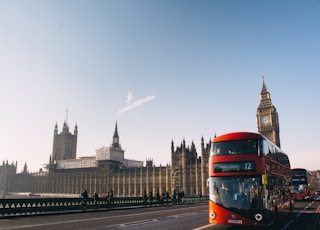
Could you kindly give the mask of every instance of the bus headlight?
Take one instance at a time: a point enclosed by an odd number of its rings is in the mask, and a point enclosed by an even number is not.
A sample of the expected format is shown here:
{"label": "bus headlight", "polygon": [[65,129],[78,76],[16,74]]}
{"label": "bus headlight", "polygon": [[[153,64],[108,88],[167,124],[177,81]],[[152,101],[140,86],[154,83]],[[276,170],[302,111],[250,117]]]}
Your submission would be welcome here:
{"label": "bus headlight", "polygon": [[210,212],[210,217],[211,219],[215,219],[216,217],[216,213],[213,211]]}
{"label": "bus headlight", "polygon": [[263,215],[259,213],[255,214],[255,217],[256,221],[260,221],[258,222],[262,221],[263,217]]}

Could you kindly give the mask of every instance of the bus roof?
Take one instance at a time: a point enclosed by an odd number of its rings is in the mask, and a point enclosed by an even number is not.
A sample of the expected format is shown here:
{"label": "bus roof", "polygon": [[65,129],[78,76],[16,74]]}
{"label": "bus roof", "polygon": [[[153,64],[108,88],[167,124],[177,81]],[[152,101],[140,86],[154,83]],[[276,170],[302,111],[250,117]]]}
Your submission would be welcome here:
{"label": "bus roof", "polygon": [[213,139],[213,142],[229,141],[232,140],[247,139],[260,138],[264,137],[264,136],[258,133],[248,132],[231,132],[233,133],[228,133],[217,137]]}
{"label": "bus roof", "polygon": [[303,168],[292,168],[291,171],[298,170],[303,170],[307,171],[307,169]]}
{"label": "bus roof", "polygon": [[310,170],[303,168],[293,168],[292,167],[291,172],[298,171],[303,171],[307,174],[311,174]]}

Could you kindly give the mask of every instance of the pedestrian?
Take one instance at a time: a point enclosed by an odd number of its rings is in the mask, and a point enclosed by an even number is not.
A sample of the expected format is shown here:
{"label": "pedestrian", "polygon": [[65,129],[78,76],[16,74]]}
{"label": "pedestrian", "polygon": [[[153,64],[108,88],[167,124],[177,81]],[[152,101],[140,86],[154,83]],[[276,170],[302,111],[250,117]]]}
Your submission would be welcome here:
{"label": "pedestrian", "polygon": [[177,194],[175,189],[174,188],[172,199],[172,203],[175,204],[176,202]]}
{"label": "pedestrian", "polygon": [[81,193],[82,197],[82,201],[83,209],[86,210],[87,206],[87,204],[88,194],[86,189],[83,189],[85,190]]}
{"label": "pedestrian", "polygon": [[158,189],[157,193],[156,198],[158,205],[160,205],[160,194]]}
{"label": "pedestrian", "polygon": [[164,190],[160,199],[161,206],[162,205],[164,205],[165,195],[165,193]]}
{"label": "pedestrian", "polygon": [[113,208],[114,207],[114,203],[113,190],[111,190],[110,195],[110,205],[111,203]]}
{"label": "pedestrian", "polygon": [[145,189],[144,191],[144,203],[146,207],[147,205],[147,193]]}
{"label": "pedestrian", "polygon": [[177,201],[179,205],[181,202],[181,197],[182,199],[181,194],[181,192],[178,192],[177,195]]}
{"label": "pedestrian", "polygon": [[153,195],[151,191],[149,193],[150,206],[152,206],[153,199]]}
{"label": "pedestrian", "polygon": [[169,194],[167,190],[166,192],[166,204],[168,204],[169,198]]}
{"label": "pedestrian", "polygon": [[107,192],[106,198],[107,208],[111,207],[110,206],[110,192]]}
{"label": "pedestrian", "polygon": [[97,208],[98,200],[98,194],[96,191],[94,194],[94,204],[95,208]]}
{"label": "pedestrian", "polygon": [[184,195],[185,197],[184,189],[181,193],[181,203],[184,203]]}

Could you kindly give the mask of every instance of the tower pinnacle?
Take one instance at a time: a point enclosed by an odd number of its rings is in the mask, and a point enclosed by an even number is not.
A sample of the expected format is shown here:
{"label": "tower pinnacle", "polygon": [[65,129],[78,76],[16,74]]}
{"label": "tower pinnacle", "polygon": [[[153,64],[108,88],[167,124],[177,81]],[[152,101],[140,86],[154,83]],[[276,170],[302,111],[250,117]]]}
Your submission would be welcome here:
{"label": "tower pinnacle", "polygon": [[68,124],[68,107],[66,110],[66,114],[65,123]]}
{"label": "tower pinnacle", "polygon": [[117,123],[116,121],[115,129],[113,137],[113,141],[112,146],[114,148],[121,148],[119,141],[119,137],[117,129]]}

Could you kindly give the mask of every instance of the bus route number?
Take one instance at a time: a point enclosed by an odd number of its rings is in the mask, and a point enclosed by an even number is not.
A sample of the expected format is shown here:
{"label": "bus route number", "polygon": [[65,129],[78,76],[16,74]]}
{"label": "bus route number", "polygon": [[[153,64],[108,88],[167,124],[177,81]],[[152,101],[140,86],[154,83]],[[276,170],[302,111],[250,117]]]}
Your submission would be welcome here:
{"label": "bus route number", "polygon": [[245,170],[247,171],[248,170],[249,171],[253,169],[252,164],[251,162],[246,162],[245,165]]}

